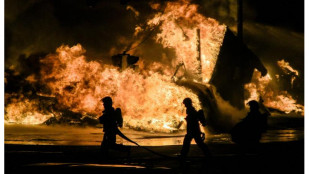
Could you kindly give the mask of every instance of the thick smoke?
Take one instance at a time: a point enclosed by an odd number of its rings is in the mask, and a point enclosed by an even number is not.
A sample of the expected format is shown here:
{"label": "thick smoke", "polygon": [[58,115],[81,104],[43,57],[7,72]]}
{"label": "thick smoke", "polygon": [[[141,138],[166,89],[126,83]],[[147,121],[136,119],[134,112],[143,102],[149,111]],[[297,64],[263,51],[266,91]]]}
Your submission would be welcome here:
{"label": "thick smoke", "polygon": [[[156,30],[152,32],[153,28],[149,28],[141,32],[137,38],[134,34],[136,27],[146,28],[145,21],[159,11],[163,11],[164,5],[156,10],[150,7],[149,1],[118,1],[88,0],[71,0],[63,1],[41,0],[37,1],[29,0],[22,1],[14,0],[5,0],[5,66],[7,68],[14,65],[19,71],[22,67],[19,59],[27,59],[31,54],[43,53],[47,54],[52,52],[62,44],[73,46],[77,43],[81,43],[87,51],[87,57],[99,59],[102,61],[109,62],[112,55],[122,53],[131,43],[138,43],[143,40],[149,35],[155,35]],[[300,70],[300,77],[303,77],[303,59],[304,55],[303,40],[303,32],[296,33],[292,30],[300,31],[296,29],[285,30],[288,26],[294,26],[301,29],[303,25],[303,9],[302,2],[296,3],[286,0],[281,3],[279,8],[273,12],[269,10],[277,4],[276,2],[258,2],[244,1],[244,38],[248,45],[261,59],[266,64],[272,68],[278,59],[287,59],[296,69]],[[207,17],[211,17],[221,22],[227,24],[235,33],[237,1],[229,0],[208,0],[206,1],[192,1],[199,4],[199,12]],[[145,60],[157,60],[163,62],[169,63],[166,58],[176,56],[172,49],[163,49],[161,45],[155,43],[150,37],[135,50],[132,50],[128,53],[143,55]],[[266,21],[282,21],[274,27],[266,27],[263,23],[270,24]],[[261,25],[255,25],[257,19]],[[298,25],[286,25],[293,22]],[[146,53],[140,50],[150,50]]]}
{"label": "thick smoke", "polygon": [[105,2],[99,1],[93,6],[88,5],[85,1],[81,0],[77,1],[63,1],[59,0],[53,1],[16,1],[6,1],[6,12],[5,16],[6,28],[6,67],[13,65],[18,66],[18,57],[23,54],[27,57],[32,54],[39,52],[50,53],[62,44],[74,45],[78,43],[84,44],[90,57],[94,57],[106,59],[114,53],[110,51],[112,48],[117,49],[118,54],[129,42],[135,27],[138,21],[130,11],[126,10],[126,6],[116,1],[111,1]]}

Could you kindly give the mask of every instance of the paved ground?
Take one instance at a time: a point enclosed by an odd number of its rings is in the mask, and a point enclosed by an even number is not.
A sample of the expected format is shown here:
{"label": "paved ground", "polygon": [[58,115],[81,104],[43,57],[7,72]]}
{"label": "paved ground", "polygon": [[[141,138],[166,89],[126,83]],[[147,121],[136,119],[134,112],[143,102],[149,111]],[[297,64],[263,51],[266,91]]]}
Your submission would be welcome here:
{"label": "paved ground", "polygon": [[212,159],[204,158],[200,150],[196,145],[192,145],[188,158],[180,160],[175,154],[179,152],[182,147],[178,145],[172,146],[156,146],[148,147],[152,150],[171,157],[164,157],[153,154],[139,147],[132,147],[130,157],[128,154],[115,151],[111,151],[110,158],[106,159],[101,156],[99,146],[67,146],[45,145],[15,145],[5,144],[5,174],[36,173],[67,173],[77,174],[102,173],[191,173],[220,173],[224,174],[231,173],[269,173],[274,174],[291,173],[295,174],[300,173],[304,173],[304,141],[294,141],[292,142],[268,143],[262,143],[258,153],[245,152],[238,146],[234,144],[208,144],[213,155]]}

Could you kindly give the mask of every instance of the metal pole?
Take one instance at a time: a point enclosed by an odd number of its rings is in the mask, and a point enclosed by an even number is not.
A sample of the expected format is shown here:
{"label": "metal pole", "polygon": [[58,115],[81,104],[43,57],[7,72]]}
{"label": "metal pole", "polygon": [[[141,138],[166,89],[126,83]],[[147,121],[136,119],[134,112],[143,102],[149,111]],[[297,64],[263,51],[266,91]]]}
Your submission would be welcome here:
{"label": "metal pole", "polygon": [[237,6],[237,36],[241,42],[242,40],[243,42],[243,5],[242,0],[237,0],[238,5]]}
{"label": "metal pole", "polygon": [[201,51],[200,36],[200,30],[201,29],[197,28],[197,60],[199,64],[198,65],[198,73],[200,74],[197,74],[201,77],[199,78],[202,79],[202,73],[201,58]]}

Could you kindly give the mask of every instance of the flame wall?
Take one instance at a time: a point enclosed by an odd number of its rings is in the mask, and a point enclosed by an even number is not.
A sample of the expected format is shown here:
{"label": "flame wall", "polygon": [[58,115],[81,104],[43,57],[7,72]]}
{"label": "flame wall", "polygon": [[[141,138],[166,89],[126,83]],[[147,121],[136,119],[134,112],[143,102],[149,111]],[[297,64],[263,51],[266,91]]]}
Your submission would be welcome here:
{"label": "flame wall", "polygon": [[[169,131],[176,129],[181,123],[185,115],[182,100],[186,97],[192,98],[194,104],[197,109],[201,108],[197,96],[189,90],[172,83],[170,79],[177,64],[184,62],[186,70],[193,76],[199,76],[197,68],[201,63],[203,83],[207,83],[212,74],[226,29],[226,26],[213,19],[200,14],[198,6],[187,0],[181,0],[157,4],[151,2],[150,6],[155,13],[147,17],[145,25],[138,25],[133,29],[123,21],[132,21],[132,18],[127,18],[120,21],[116,28],[131,28],[127,33],[111,35],[113,27],[100,26],[101,32],[109,36],[102,39],[95,34],[88,38],[81,34],[75,35],[70,29],[83,30],[78,27],[71,27],[59,36],[71,41],[81,39],[85,44],[89,40],[94,40],[101,44],[91,47],[92,51],[104,48],[99,57],[86,56],[86,50],[77,42],[70,43],[72,47],[65,45],[60,46],[55,53],[40,57],[38,64],[31,64],[38,67],[39,71],[28,75],[24,79],[31,85],[40,83],[29,96],[35,95],[40,92],[57,99],[58,109],[66,109],[83,114],[92,115],[98,117],[103,109],[100,99],[106,96],[111,96],[114,101],[114,106],[122,109],[125,122],[128,127],[146,130]],[[41,123],[48,118],[55,116],[55,111],[47,111],[39,106],[40,101],[26,96],[22,90],[16,90],[16,92],[8,94],[6,98],[6,112],[5,119],[9,122],[26,123]],[[147,47],[143,45],[130,52],[141,57],[142,61],[146,61],[146,66],[140,65],[140,70],[136,71],[129,69],[121,72],[115,67],[102,63],[100,59],[103,53],[107,57],[113,54],[122,52],[131,41],[126,37],[133,34],[137,37],[140,32],[144,37],[148,28],[157,28],[149,38],[155,40]],[[255,91],[266,95],[267,83],[254,75],[253,82],[247,85],[253,100]],[[49,44],[48,40],[52,42],[54,47],[61,45],[58,41],[54,42],[48,37],[57,38],[56,34],[48,32],[39,37],[46,38],[47,43],[43,44],[38,41],[30,47],[26,47],[21,53],[31,54],[31,50],[36,50]],[[281,97],[274,93],[272,97],[267,98],[265,102],[271,105],[280,105],[279,109],[285,109],[296,103]],[[196,32],[197,27],[201,32],[201,62],[197,61]],[[51,19],[56,32],[70,20],[64,15],[59,15],[63,17],[59,23]],[[126,9],[134,12],[133,20],[142,15],[135,9],[130,7]],[[141,40],[139,37],[138,42],[132,43],[132,47],[137,46]],[[11,48],[10,51],[19,49],[17,43],[15,48]],[[152,49],[158,47],[156,54]],[[12,18],[18,18],[15,16],[8,16]],[[292,96],[286,95],[290,100]],[[25,40],[31,40],[30,36]],[[171,52],[174,54],[165,56]],[[47,11],[52,9],[46,7]],[[14,65],[9,67],[14,69]],[[271,93],[270,89],[267,94]]]}

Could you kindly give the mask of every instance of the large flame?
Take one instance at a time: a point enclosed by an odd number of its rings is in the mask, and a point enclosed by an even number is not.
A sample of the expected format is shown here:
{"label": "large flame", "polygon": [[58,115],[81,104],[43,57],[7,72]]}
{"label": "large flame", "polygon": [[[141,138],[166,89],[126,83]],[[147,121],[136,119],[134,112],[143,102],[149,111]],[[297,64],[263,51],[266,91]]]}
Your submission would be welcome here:
{"label": "large flame", "polygon": [[[147,70],[142,70],[138,72],[131,69],[127,69],[121,72],[115,67],[100,64],[99,62],[93,61],[88,62],[84,55],[85,51],[80,44],[72,47],[62,45],[56,50],[56,54],[51,54],[41,60],[42,65],[41,69],[40,82],[48,87],[51,93],[50,95],[56,97],[60,107],[76,112],[84,114],[100,115],[103,109],[102,103],[100,101],[101,97],[110,96],[113,98],[115,107],[120,107],[123,113],[125,122],[129,127],[151,130],[161,131],[178,129],[182,122],[185,115],[182,100],[187,97],[192,98],[194,104],[197,109],[201,108],[197,96],[184,87],[180,87],[171,82],[171,68],[164,68],[164,65],[159,62],[153,62]],[[156,41],[166,47],[175,49],[176,57],[171,60],[173,68],[180,62],[184,62],[188,72],[195,74],[197,66],[202,66],[202,73],[197,76],[203,76],[203,81],[206,82],[210,79],[224,35],[226,29],[226,25],[221,25],[213,19],[205,17],[198,13],[197,9],[197,5],[190,4],[188,0],[176,2],[167,2],[163,13],[160,12],[147,22],[149,27],[159,25],[160,31],[155,37]],[[201,55],[201,63],[197,58],[197,29],[200,29]],[[33,76],[28,76],[27,81],[34,81]],[[137,27],[136,35],[144,29]],[[152,4],[152,8],[161,8],[156,4]],[[14,117],[11,113],[8,117]],[[7,107],[6,110],[11,109]]]}
{"label": "large flame", "polygon": [[9,123],[11,122],[15,123],[28,124],[39,124],[45,121],[54,115],[51,113],[46,112],[46,108],[40,108],[39,101],[37,100],[31,100],[27,98],[22,95],[13,94],[11,95],[6,94],[6,99],[10,97],[10,103],[6,105],[5,110],[6,111],[5,116],[5,121]]}
{"label": "large flame", "polygon": [[[226,25],[221,25],[215,20],[211,18],[207,18],[198,12],[198,5],[190,4],[188,0],[182,0],[178,2],[167,2],[166,7],[163,13],[159,13],[147,22],[151,26],[159,25],[161,31],[156,35],[155,39],[165,47],[170,48],[174,48],[177,56],[173,61],[173,65],[174,67],[181,62],[184,62],[187,72],[188,72],[195,76],[202,76],[202,80],[207,83],[211,77],[224,36],[226,29]],[[196,58],[198,57],[197,47],[197,29],[200,29],[200,43],[201,47],[200,56],[201,54],[200,61]],[[198,74],[198,70],[201,63],[202,69],[202,74]],[[157,4],[152,8],[159,8]]]}
{"label": "large flame", "polygon": [[[124,117],[125,123],[130,127],[142,129],[159,131],[172,130],[179,126],[185,116],[183,111],[182,100],[187,97],[192,98],[193,102],[197,108],[200,108],[198,99],[196,95],[184,88],[178,86],[171,82],[169,76],[148,70],[147,73],[141,73],[131,69],[127,69],[121,72],[115,67],[104,65],[94,61],[87,62],[85,56],[83,55],[85,51],[80,44],[72,47],[66,46],[62,46],[57,49],[56,54],[51,54],[41,60],[42,65],[42,77],[41,82],[48,85],[53,95],[56,96],[57,100],[64,108],[68,108],[73,111],[85,114],[93,114],[99,116],[103,109],[100,99],[106,96],[112,96],[114,103],[114,107],[121,107]],[[143,74],[148,74],[148,76],[142,75]]]}

